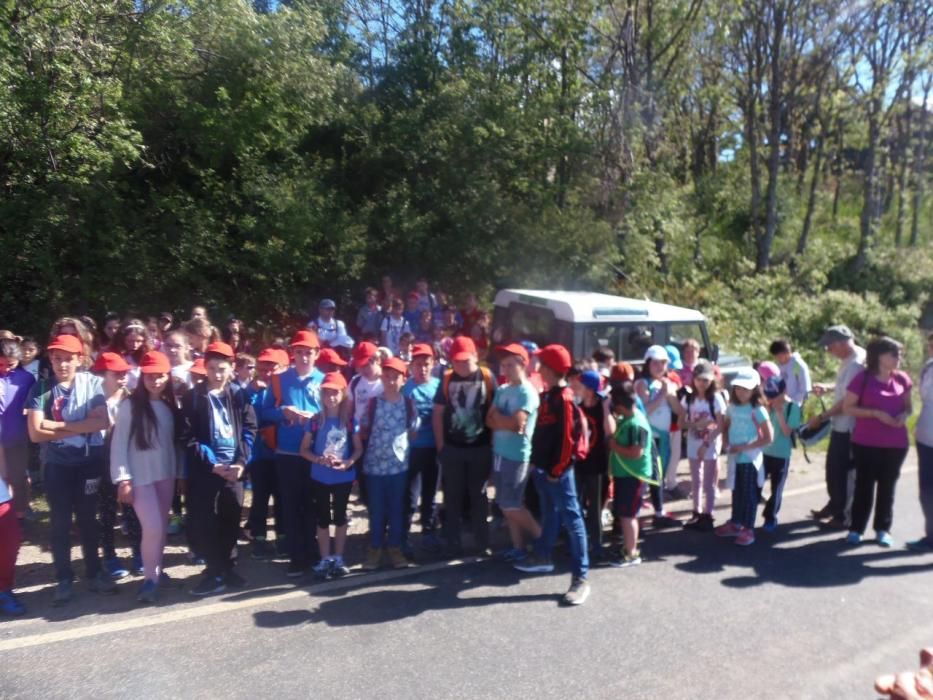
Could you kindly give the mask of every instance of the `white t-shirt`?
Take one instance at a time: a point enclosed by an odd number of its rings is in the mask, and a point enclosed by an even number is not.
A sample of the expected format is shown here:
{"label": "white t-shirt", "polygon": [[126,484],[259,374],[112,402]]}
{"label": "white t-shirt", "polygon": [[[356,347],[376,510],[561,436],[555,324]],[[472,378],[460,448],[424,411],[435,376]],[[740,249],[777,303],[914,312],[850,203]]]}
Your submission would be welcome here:
{"label": "white t-shirt", "polygon": [[812,389],[810,373],[808,366],[799,354],[795,352],[791,355],[791,359],[784,365],[780,365],[780,373],[786,384],[786,395],[795,403],[801,406]]}
{"label": "white t-shirt", "polygon": [[[715,414],[711,413],[709,402],[704,398],[696,398],[688,404],[686,397],[680,401],[686,413],[685,421],[693,422],[702,418],[714,418],[718,421],[724,417],[727,409],[725,402],[720,394],[716,393],[714,401]],[[716,438],[700,456],[699,451],[705,438],[714,429],[711,427],[701,431],[694,429],[689,430],[687,438],[687,459],[715,460],[720,454],[722,447],[722,438],[720,433]]]}
{"label": "white t-shirt", "polygon": [[396,356],[399,352],[400,339],[403,334],[410,331],[410,327],[408,321],[403,317],[397,320],[390,315],[383,319],[380,329],[385,335],[385,344],[392,352]]}
{"label": "white t-shirt", "polygon": [[367,410],[369,400],[383,394],[383,387],[380,377],[373,380],[368,380],[361,375],[351,379],[351,392],[354,409],[354,418],[357,424],[361,424]]}
{"label": "white t-shirt", "polygon": [[[669,401],[664,400],[651,411],[648,415],[648,419],[650,424],[654,429],[666,432],[670,432],[672,423],[672,410]],[[649,397],[647,403],[654,400],[657,396],[659,392],[664,391],[664,386],[661,380],[657,379],[650,380],[642,379],[648,390]]]}

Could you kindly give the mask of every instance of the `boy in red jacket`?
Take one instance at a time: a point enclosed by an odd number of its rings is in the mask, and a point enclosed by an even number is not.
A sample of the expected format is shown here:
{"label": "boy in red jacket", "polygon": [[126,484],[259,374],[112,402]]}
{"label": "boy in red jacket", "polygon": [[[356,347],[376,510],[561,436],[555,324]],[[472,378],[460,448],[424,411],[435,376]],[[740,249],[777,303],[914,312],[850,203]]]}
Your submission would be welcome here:
{"label": "boy in red jacket", "polygon": [[542,533],[535,544],[533,555],[515,564],[517,570],[529,573],[549,573],[554,570],[551,555],[561,524],[566,528],[572,561],[572,584],[562,600],[567,605],[579,605],[585,602],[590,592],[587,576],[589,565],[585,524],[580,508],[574,478],[575,409],[573,392],[566,383],[566,376],[572,366],[572,358],[568,350],[561,345],[551,344],[535,352],[541,363],[540,372],[546,388],[540,397],[538,420],[532,439],[531,463],[534,482],[539,498],[542,516]]}

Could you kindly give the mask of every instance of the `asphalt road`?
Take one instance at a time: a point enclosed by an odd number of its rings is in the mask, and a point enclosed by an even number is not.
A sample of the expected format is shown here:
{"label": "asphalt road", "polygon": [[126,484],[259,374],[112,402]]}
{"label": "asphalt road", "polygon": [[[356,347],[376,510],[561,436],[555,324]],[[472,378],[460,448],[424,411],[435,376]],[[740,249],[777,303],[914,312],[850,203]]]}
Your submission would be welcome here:
{"label": "asphalt road", "polygon": [[[248,563],[246,573],[257,588],[204,601],[191,600],[182,590],[168,593],[159,607],[140,609],[132,603],[135,582],[108,600],[84,594],[66,611],[47,608],[48,589],[25,593],[31,617],[0,624],[0,696],[6,698],[161,697],[494,698],[530,696],[541,698],[873,698],[872,682],[877,673],[914,668],[919,647],[933,643],[933,555],[915,555],[901,548],[885,550],[871,543],[853,549],[842,544],[842,533],[818,529],[805,515],[823,502],[817,468],[790,484],[779,531],[744,549],[709,535],[677,531],[645,534],[645,565],[629,570],[597,569],[590,574],[594,592],[583,608],[563,608],[558,601],[570,581],[566,570],[547,576],[521,576],[497,561],[448,565],[440,564],[301,587],[289,586],[269,564]],[[915,462],[909,462],[899,486],[893,533],[900,543],[921,531]]]}

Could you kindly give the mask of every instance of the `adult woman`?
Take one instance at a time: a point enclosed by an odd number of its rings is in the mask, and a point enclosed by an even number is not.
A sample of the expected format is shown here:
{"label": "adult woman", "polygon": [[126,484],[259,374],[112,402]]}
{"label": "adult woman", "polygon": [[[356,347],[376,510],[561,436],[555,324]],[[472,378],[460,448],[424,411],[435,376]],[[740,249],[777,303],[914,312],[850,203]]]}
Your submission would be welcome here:
{"label": "adult woman", "polygon": [[142,379],[127,401],[120,406],[112,437],[110,473],[121,502],[133,506],[142,527],[141,548],[144,582],[136,598],[141,602],[155,602],[159,583],[165,578],[162,574],[162,562],[169,511],[175,490],[177,463],[174,443],[175,421],[175,404],[170,377],[171,368],[168,358],[160,352],[151,351],[142,356],[139,367]]}
{"label": "adult woman", "polygon": [[846,540],[851,544],[860,543],[877,493],[877,502],[875,506],[874,527],[879,545],[889,548],[893,543],[890,532],[892,522],[895,486],[910,443],[905,421],[912,411],[911,398],[912,382],[907,374],[898,370],[903,346],[887,336],[872,341],[867,348],[866,369],[858,374],[848,385],[843,407],[846,414],[855,417],[856,421],[852,437],[853,456],[856,469],[856,478],[850,530]]}
{"label": "adult woman", "polygon": [[908,549],[927,552],[933,551],[933,332],[927,337],[929,358],[922,369],[919,381],[921,398],[923,404],[916,428],[916,439],[919,464],[919,488],[921,505],[925,521],[925,529],[924,536],[907,544]]}

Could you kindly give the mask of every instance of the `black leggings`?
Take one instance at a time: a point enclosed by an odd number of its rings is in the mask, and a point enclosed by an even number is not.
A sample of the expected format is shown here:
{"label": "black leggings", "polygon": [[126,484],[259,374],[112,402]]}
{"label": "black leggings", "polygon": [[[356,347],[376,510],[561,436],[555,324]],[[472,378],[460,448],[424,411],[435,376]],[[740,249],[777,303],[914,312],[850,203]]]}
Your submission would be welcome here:
{"label": "black leggings", "polygon": [[889,532],[893,521],[893,508],[896,483],[899,477],[901,468],[909,448],[886,448],[865,446],[853,443],[852,447],[856,471],[856,477],[850,530],[861,534],[865,531],[874,501],[874,531]]}
{"label": "black leggings", "polygon": [[332,524],[338,527],[347,526],[347,508],[352,486],[352,482],[333,484],[326,484],[312,479],[311,485],[316,514],[317,528],[326,529]]}

